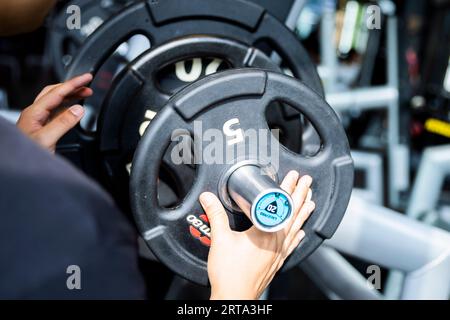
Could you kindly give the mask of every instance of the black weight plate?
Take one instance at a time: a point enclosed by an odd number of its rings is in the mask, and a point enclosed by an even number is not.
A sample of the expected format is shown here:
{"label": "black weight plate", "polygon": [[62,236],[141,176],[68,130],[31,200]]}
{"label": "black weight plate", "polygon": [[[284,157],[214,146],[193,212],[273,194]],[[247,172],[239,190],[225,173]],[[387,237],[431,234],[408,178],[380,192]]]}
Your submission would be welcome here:
{"label": "black weight plate", "polygon": [[[310,60],[306,51],[293,33],[288,30],[283,24],[259,6],[245,1],[237,0],[200,0],[182,1],[176,0],[154,1],[137,1],[109,19],[90,36],[85,42],[70,66],[67,73],[67,79],[85,72],[96,73],[100,67],[116,49],[121,44],[135,34],[141,34],[147,37],[154,48],[175,38],[203,34],[232,39],[248,46],[254,46],[262,41],[270,45],[280,54],[295,76],[301,79],[316,91],[323,95],[323,90],[315,66]],[[98,132],[86,132],[82,127],[78,127],[58,145],[57,151],[69,149],[83,165],[84,170],[97,178],[98,165],[102,160],[91,152],[98,142]],[[130,75],[130,81],[139,80]]]}
{"label": "black weight plate", "polygon": [[95,72],[106,59],[112,54],[119,44],[136,34],[143,34],[149,39],[153,47],[160,45],[174,38],[192,35],[205,34],[233,39],[252,46],[263,40],[279,53],[296,77],[302,80],[315,91],[323,96],[323,89],[315,67],[309,58],[307,53],[295,35],[279,21],[268,13],[261,7],[255,4],[240,0],[193,0],[189,1],[171,0],[157,1],[150,0],[136,2],[112,17],[100,27],[87,39],[69,68],[66,79],[87,72]]}
{"label": "black weight plate", "polygon": [[[178,91],[189,83],[197,80],[205,75],[232,68],[257,67],[278,72],[281,71],[267,56],[257,49],[236,42],[232,40],[207,36],[196,36],[183,38],[175,40],[145,52],[131,63],[118,75],[111,88],[110,93],[103,106],[99,124],[99,132],[100,152],[105,155],[103,158],[116,198],[127,197],[120,202],[128,203],[128,169],[138,142],[146,127],[154,116],[165,104],[172,94]],[[291,150],[301,151],[301,119],[298,113],[291,116],[285,116],[284,106],[280,105],[278,109],[270,108],[267,118],[271,126],[281,130],[280,141]],[[178,185],[182,185],[189,177],[189,173],[178,170],[174,177]],[[180,194],[185,194],[188,190],[179,190]],[[191,65],[186,67],[187,61],[191,61]]]}
{"label": "black weight plate", "polygon": [[[128,1],[120,0],[97,1],[87,0],[66,1],[50,18],[48,38],[47,54],[49,55],[49,60],[52,64],[55,73],[58,79],[64,79],[67,70],[66,69],[72,60],[74,55],[83,44],[88,36],[93,32],[111,16],[123,8]],[[81,29],[68,30],[67,23],[70,14],[66,11],[68,7],[76,4],[80,9]]]}
{"label": "black weight plate", "polygon": [[[158,205],[156,187],[159,168],[174,130],[184,130],[194,133],[194,121],[201,121],[204,131],[211,129],[222,129],[225,122],[233,118],[239,119],[239,127],[243,129],[266,130],[269,143],[278,143],[268,130],[265,114],[266,107],[273,101],[286,102],[303,114],[311,123],[320,135],[322,142],[322,149],[314,157],[305,157],[294,153],[281,146],[279,150],[279,161],[278,178],[282,178],[292,169],[312,176],[314,180],[312,187],[316,209],[304,226],[306,237],[290,257],[283,270],[293,267],[307,257],[326,239],[331,237],[341,221],[349,201],[353,183],[353,164],[346,135],[337,116],[330,106],[315,92],[296,79],[277,73],[248,69],[236,69],[218,73],[199,80],[177,93],[156,116],[140,141],[134,157],[130,185],[130,200],[137,224],[146,242],[158,258],[175,272],[192,281],[202,284],[208,284],[207,263],[208,248],[205,243],[206,222],[202,220],[202,209],[198,201],[199,195],[206,190],[218,194],[221,177],[234,163],[199,164],[194,185],[181,204],[173,208],[163,208]],[[227,211],[232,229],[241,230],[248,226],[239,214]],[[246,158],[253,160],[270,160],[273,164],[276,159],[264,159],[249,147],[246,151]],[[223,138],[218,144],[225,154],[233,147],[224,142],[226,137],[222,132]],[[206,148],[212,142],[200,140],[200,147]],[[192,230],[192,222],[198,229]]]}

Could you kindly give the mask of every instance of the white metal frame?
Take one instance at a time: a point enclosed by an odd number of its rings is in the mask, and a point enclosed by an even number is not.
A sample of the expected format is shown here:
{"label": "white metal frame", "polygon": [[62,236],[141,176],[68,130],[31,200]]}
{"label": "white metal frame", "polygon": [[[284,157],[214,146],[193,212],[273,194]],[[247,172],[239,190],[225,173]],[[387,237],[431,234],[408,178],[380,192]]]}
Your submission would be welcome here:
{"label": "white metal frame", "polygon": [[325,243],[339,251],[386,268],[402,271],[405,275],[405,280],[399,298],[404,299],[447,299],[450,295],[450,233],[437,228],[420,223],[394,211],[353,196],[346,214],[341,224],[332,239]]}

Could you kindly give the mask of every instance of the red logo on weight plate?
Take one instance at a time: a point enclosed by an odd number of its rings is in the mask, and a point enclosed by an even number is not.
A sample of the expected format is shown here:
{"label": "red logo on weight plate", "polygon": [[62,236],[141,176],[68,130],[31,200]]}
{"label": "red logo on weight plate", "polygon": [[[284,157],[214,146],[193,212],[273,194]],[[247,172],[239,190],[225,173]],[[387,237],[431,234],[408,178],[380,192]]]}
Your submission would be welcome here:
{"label": "red logo on weight plate", "polygon": [[209,222],[207,217],[204,213],[198,217],[194,216],[196,215],[191,215],[187,216],[186,220],[190,225],[189,229],[191,234],[194,238],[199,240],[202,244],[209,247],[211,243],[210,236],[210,232],[211,230],[209,226]]}

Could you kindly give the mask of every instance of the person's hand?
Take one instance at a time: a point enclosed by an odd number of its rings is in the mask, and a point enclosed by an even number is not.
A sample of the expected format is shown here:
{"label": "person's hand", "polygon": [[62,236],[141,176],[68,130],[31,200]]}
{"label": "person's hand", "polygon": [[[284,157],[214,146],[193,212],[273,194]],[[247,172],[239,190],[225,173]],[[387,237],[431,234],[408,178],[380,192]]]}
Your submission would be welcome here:
{"label": "person's hand", "polygon": [[230,229],[227,215],[219,199],[213,193],[203,193],[200,197],[200,201],[208,217],[211,228],[211,246],[208,258],[208,274],[211,286],[211,299],[258,299],[272,280],[276,273],[282,266],[285,260],[299,244],[305,235],[302,226],[316,206],[311,200],[311,191],[312,177],[304,176],[299,179],[299,173],[293,170],[287,174],[281,185],[282,189],[291,194],[294,204],[293,218],[286,228],[274,233],[267,233],[259,230],[254,226],[244,232],[235,232]]}
{"label": "person's hand", "polygon": [[84,74],[62,83],[45,87],[37,97],[32,105],[23,110],[17,123],[19,129],[33,140],[43,147],[53,152],[59,139],[79,122],[82,118],[84,114],[84,108],[79,105],[74,105],[60,112],[59,108],[73,100],[84,99],[92,95],[93,91],[86,86],[92,81],[92,74]]}

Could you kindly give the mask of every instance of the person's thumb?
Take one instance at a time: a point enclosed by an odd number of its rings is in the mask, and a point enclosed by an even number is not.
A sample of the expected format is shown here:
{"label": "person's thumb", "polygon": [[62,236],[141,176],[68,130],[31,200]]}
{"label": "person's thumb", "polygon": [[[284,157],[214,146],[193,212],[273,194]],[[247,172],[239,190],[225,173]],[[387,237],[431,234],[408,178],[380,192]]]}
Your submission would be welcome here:
{"label": "person's thumb", "polygon": [[206,192],[201,194],[199,199],[201,204],[207,215],[208,219],[210,223],[211,231],[211,237],[214,238],[218,236],[223,233],[231,231],[227,214],[226,214],[225,210],[220,201],[214,194],[209,192]]}
{"label": "person's thumb", "polygon": [[42,128],[40,133],[42,140],[45,140],[45,145],[48,147],[54,146],[62,136],[66,134],[69,130],[76,126],[82,118],[84,114],[84,108],[79,105],[74,105],[58,115]]}

